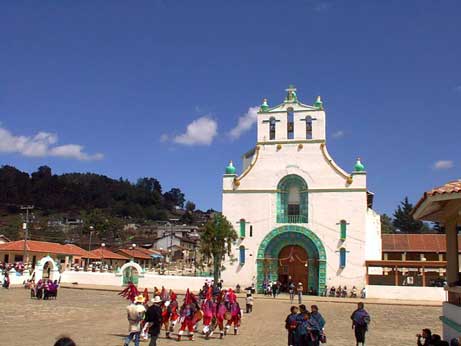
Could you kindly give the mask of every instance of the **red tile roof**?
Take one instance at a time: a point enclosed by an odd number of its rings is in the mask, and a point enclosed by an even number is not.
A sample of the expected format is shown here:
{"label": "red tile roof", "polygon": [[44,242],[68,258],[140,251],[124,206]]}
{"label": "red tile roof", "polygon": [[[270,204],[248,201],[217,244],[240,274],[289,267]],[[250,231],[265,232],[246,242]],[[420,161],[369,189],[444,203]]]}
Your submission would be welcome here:
{"label": "red tile roof", "polygon": [[73,244],[66,244],[64,246],[69,248],[83,258],[94,259],[99,259],[99,257],[90,252],[83,249]]}
{"label": "red tile roof", "polygon": [[[382,252],[437,252],[442,253],[446,252],[446,234],[382,234]],[[458,246],[460,252],[461,250],[461,235],[458,235]]]}
{"label": "red tile roof", "polygon": [[[86,251],[75,245],[64,245],[57,243],[46,242],[40,241],[28,240],[26,243],[28,253],[29,252],[34,252],[55,254],[74,255],[78,256],[82,254],[82,250],[84,252]],[[21,252],[24,250],[24,240],[20,240],[18,241],[14,241],[4,244],[0,244],[0,251],[4,251]]]}
{"label": "red tile roof", "polygon": [[145,254],[151,256],[149,255],[157,254],[161,254],[160,251],[156,251],[156,250],[141,248],[142,247],[138,248],[137,249],[137,250],[143,252]]}
{"label": "red tile roof", "polygon": [[89,252],[97,256],[98,259],[103,259],[101,258],[108,259],[125,260],[129,260],[129,258],[120,254],[115,253],[111,251],[104,247],[100,247]]}
{"label": "red tile roof", "polygon": [[131,258],[141,259],[148,260],[152,259],[150,256],[141,251],[137,249],[120,249],[116,251],[118,253],[128,257]]}
{"label": "red tile roof", "polygon": [[461,180],[455,180],[449,182],[444,185],[435,188],[424,193],[424,194],[419,201],[418,201],[413,209],[413,213],[418,209],[421,204],[426,200],[428,196],[434,196],[438,194],[443,194],[460,193],[461,191]]}

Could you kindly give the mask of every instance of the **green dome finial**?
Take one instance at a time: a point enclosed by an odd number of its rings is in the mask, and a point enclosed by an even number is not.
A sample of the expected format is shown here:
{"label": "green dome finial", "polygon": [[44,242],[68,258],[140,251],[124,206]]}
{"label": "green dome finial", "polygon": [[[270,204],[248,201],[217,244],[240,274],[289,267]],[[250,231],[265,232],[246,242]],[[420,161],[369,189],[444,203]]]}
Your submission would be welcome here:
{"label": "green dome finial", "polygon": [[236,174],[236,169],[233,165],[233,163],[231,160],[225,170],[226,174]]}
{"label": "green dome finial", "polygon": [[360,158],[357,158],[357,160],[354,166],[354,171],[359,172],[363,172],[365,169],[364,165],[361,163]]}
{"label": "green dome finial", "polygon": [[260,107],[260,111],[265,112],[269,109],[268,100],[269,99],[265,98],[264,97],[263,102]]}
{"label": "green dome finial", "polygon": [[317,96],[316,100],[314,104],[314,107],[318,109],[323,109],[323,103],[320,96]]}

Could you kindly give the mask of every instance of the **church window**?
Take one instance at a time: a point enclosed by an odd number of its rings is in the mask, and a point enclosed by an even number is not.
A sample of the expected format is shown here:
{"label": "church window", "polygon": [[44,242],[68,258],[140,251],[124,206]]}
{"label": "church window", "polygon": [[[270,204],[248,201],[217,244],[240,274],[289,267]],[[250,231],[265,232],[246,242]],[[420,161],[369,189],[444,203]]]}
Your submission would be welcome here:
{"label": "church window", "polygon": [[254,226],[250,225],[249,232],[249,236],[252,237],[253,235],[253,227]]}
{"label": "church window", "polygon": [[245,238],[246,228],[246,223],[245,219],[241,219],[240,222],[240,238]]}
{"label": "church window", "polygon": [[307,185],[303,178],[297,175],[293,174],[284,177],[278,184],[277,203],[277,223],[308,223],[308,198]]}
{"label": "church window", "polygon": [[239,247],[239,261],[240,265],[243,265],[245,262],[245,248],[243,245]]}
{"label": "church window", "polygon": [[288,114],[287,121],[287,138],[289,139],[293,139],[294,137],[294,113],[292,108],[291,107],[288,111],[287,116]]}
{"label": "church window", "polygon": [[345,268],[346,264],[346,250],[345,248],[341,248],[340,251],[340,268]]}
{"label": "church window", "polygon": [[306,139],[312,139],[312,117],[310,116],[306,116],[305,120],[306,126]]}
{"label": "church window", "polygon": [[276,135],[276,121],[274,117],[271,117],[269,121],[269,138],[270,140],[274,140]]}
{"label": "church window", "polygon": [[341,220],[340,223],[340,240],[342,241],[346,240],[347,232],[347,222],[345,220]]}

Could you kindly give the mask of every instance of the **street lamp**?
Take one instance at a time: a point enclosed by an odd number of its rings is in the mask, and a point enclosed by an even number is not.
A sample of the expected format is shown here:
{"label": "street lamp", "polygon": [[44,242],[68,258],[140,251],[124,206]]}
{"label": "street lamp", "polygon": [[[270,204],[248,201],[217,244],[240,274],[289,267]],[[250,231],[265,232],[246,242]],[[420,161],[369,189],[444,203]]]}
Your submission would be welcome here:
{"label": "street lamp", "polygon": [[101,271],[103,271],[103,267],[104,255],[104,251],[103,253],[106,244],[104,243],[102,243],[101,246]]}
{"label": "street lamp", "polygon": [[91,250],[92,236],[94,228],[93,226],[89,226],[90,235],[89,240],[89,242],[88,251],[92,251]]}

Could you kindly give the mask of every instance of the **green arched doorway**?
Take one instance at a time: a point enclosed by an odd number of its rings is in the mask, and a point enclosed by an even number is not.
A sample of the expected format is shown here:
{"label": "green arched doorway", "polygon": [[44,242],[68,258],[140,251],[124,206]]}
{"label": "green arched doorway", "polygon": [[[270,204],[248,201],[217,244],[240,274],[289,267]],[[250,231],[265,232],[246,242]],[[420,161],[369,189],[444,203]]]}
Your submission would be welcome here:
{"label": "green arched doorway", "polygon": [[[257,260],[257,289],[261,293],[264,281],[274,281],[279,280],[284,271],[280,266],[289,265],[284,257],[287,247],[294,246],[302,248],[307,253],[307,260],[305,260],[305,277],[301,282],[307,282],[308,287],[305,287],[306,290],[312,287],[318,292],[322,291],[325,285],[326,279],[326,254],[325,249],[320,239],[311,231],[305,227],[292,225],[287,225],[272,230],[264,239],[259,246]],[[297,260],[303,260],[298,256],[294,255],[293,265],[296,265]],[[291,272],[289,267],[287,272]]]}

